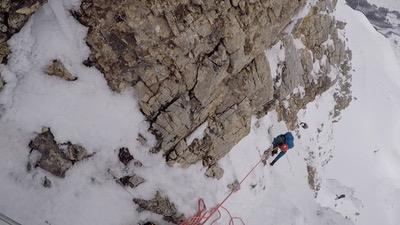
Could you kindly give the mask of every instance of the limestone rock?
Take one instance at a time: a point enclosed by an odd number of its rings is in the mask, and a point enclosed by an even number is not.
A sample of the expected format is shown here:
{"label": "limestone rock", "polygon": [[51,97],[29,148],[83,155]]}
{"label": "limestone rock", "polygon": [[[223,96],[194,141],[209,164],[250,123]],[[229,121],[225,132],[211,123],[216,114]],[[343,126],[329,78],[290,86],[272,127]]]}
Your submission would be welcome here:
{"label": "limestone rock", "polygon": [[134,160],[133,163],[134,166],[137,167],[142,167],[143,166],[142,162],[138,160]]}
{"label": "limestone rock", "polygon": [[281,75],[283,84],[280,88],[279,91],[280,100],[285,98],[298,86],[305,86],[305,82],[303,79],[305,72],[301,60],[301,56],[299,51],[295,48],[293,37],[288,35],[284,37],[283,41],[285,48],[285,57],[284,68]]}
{"label": "limestone rock", "polygon": [[142,223],[139,225],[157,225],[155,223],[151,222],[147,221],[149,222]]}
{"label": "limestone rock", "polygon": [[138,211],[144,211],[144,210],[152,212],[163,216],[163,219],[169,222],[175,223],[176,224],[180,222],[183,218],[183,214],[179,213],[176,208],[174,204],[166,197],[161,196],[160,192],[157,191],[154,198],[149,200],[137,199],[133,199],[134,203],[138,205]]}
{"label": "limestone rock", "polygon": [[352,101],[351,88],[351,77],[349,73],[348,72],[350,69],[350,65],[344,64],[343,65],[343,75],[338,78],[339,87],[334,94],[335,104],[333,115],[333,118],[337,118],[343,110],[349,106],[351,101]]}
{"label": "limestone rock", "polygon": [[46,129],[41,133],[34,139],[29,143],[29,147],[33,150],[35,150],[41,153],[41,157],[37,163],[37,166],[51,173],[56,176],[63,177],[65,176],[65,172],[72,166],[72,162],[69,160],[67,158],[63,151],[59,148],[57,143],[54,139],[54,137],[50,129]]}
{"label": "limestone rock", "polygon": [[124,147],[123,147],[119,149],[118,157],[121,163],[122,162],[126,167],[130,161],[134,159],[133,155],[130,153],[128,148]]}
{"label": "limestone rock", "polygon": [[46,188],[51,188],[52,184],[51,179],[50,181],[46,175],[43,180],[43,181],[42,185]]}
{"label": "limestone rock", "polygon": [[[130,86],[136,89],[140,108],[150,124],[150,130],[159,141],[151,151],[155,153],[162,151],[169,165],[177,163],[184,168],[202,160],[204,166],[210,167],[227,154],[233,146],[249,133],[252,114],[262,116],[275,107],[280,117],[289,123],[290,129],[297,125],[297,112],[336,82],[327,75],[341,69],[348,59],[344,42],[338,36],[337,29],[343,26],[331,16],[337,1],[319,0],[305,18],[292,21],[293,16],[305,6],[306,0],[272,0],[268,1],[254,0],[235,0],[225,1],[207,0],[147,1],[143,0],[133,1],[124,0],[116,2],[102,0],[83,0],[79,11],[73,13],[81,23],[89,27],[87,42],[92,52],[86,63],[99,69],[104,75],[111,89],[119,92]],[[263,51],[280,40],[285,46],[285,61],[281,62],[282,70],[277,78],[282,82],[279,87],[272,79],[268,61]],[[207,120],[208,124],[203,138],[188,144],[184,139]],[[283,32],[290,23],[294,28],[291,33]],[[317,63],[321,66],[316,75],[313,67]],[[283,102],[288,100],[290,110],[285,109]],[[304,93],[294,92],[296,88],[304,89]],[[304,46],[300,50],[296,42],[302,42]]]}
{"label": "limestone rock", "polygon": [[237,7],[238,7],[239,4],[239,0],[231,0],[231,2],[232,6]]}
{"label": "limestone rock", "polygon": [[5,63],[4,62],[6,61],[7,57],[11,52],[8,45],[6,41],[0,43],[0,58],[1,62]]}
{"label": "limestone rock", "polygon": [[66,155],[67,159],[74,163],[80,161],[84,159],[92,156],[94,154],[89,154],[85,148],[80,145],[74,144],[70,143],[72,142],[69,142],[65,143],[59,144],[60,147]]}
{"label": "limestone rock", "polygon": [[143,135],[139,133],[137,139],[136,140],[142,145],[146,145],[147,144],[147,140]]}
{"label": "limestone rock", "polygon": [[127,167],[130,162],[133,162],[133,165],[136,167],[141,167],[144,165],[139,160],[135,159],[133,155],[132,155],[127,147],[123,147],[119,149],[118,155],[119,161],[125,165]]}
{"label": "limestone rock", "polygon": [[30,141],[29,145],[32,155],[32,151],[36,151],[40,153],[40,155],[37,160],[32,160],[35,162],[28,162],[28,170],[29,172],[32,163],[41,168],[51,173],[56,176],[60,177],[64,177],[67,170],[75,163],[85,158],[92,156],[94,154],[88,154],[86,149],[79,145],[73,144],[69,142],[61,144],[58,144],[55,140],[54,136],[49,128],[44,128],[42,133],[38,134],[34,139]]}
{"label": "limestone rock", "polygon": [[137,187],[141,184],[145,182],[145,179],[135,174],[132,175],[124,176],[118,179],[118,182],[124,186],[130,186],[131,188],[135,188]]}
{"label": "limestone rock", "polygon": [[[339,85],[339,89],[335,94],[335,98],[339,103],[335,108],[337,109],[334,117],[336,117],[341,109],[346,108],[351,100],[349,65],[351,58],[351,53],[346,48],[344,41],[339,38],[338,33],[338,29],[342,29],[343,23],[337,22],[332,15],[328,13],[332,11],[332,7],[336,3],[329,0],[320,0],[305,18],[297,25],[292,34],[289,34],[283,37],[283,41],[285,49],[285,56],[284,67],[280,76],[283,84],[275,89],[279,90],[277,94],[279,102],[276,109],[278,113],[279,118],[286,121],[290,130],[298,126],[297,117],[298,110],[305,108],[306,104],[314,100],[319,95],[328,90],[336,81]],[[299,49],[295,46],[294,42],[299,40],[304,44],[304,48]],[[313,68],[313,64],[319,64],[319,71],[315,72]],[[300,86],[303,90],[302,93],[293,91]],[[334,73],[337,78],[333,80],[330,78]]]}
{"label": "limestone rock", "polygon": [[[273,97],[272,80],[270,75],[268,63],[264,55],[260,55],[248,67],[230,79],[225,81],[220,91],[224,94],[223,100],[214,106],[209,105],[216,108],[214,110],[215,116],[208,118],[209,126],[203,139],[195,141],[189,146],[182,140],[171,150],[167,156],[167,161],[174,161],[185,167],[195,163],[201,159],[204,165],[208,166],[213,164],[221,158],[242,138],[247,135],[250,129],[250,121],[252,113],[256,113],[262,111],[267,104],[271,101]],[[175,129],[168,129],[167,132],[161,134],[167,138]],[[169,112],[178,120],[179,114],[175,116],[180,111]],[[188,120],[188,125],[192,125],[191,120]]]}
{"label": "limestone rock", "polygon": [[221,179],[224,173],[224,170],[216,164],[211,166],[206,170],[205,174],[207,177],[214,178],[218,180]]}
{"label": "limestone rock", "polygon": [[0,93],[4,87],[6,84],[6,83],[0,75]]}
{"label": "limestone rock", "polygon": [[310,189],[314,191],[315,195],[316,198],[319,190],[320,190],[321,186],[320,181],[318,177],[318,172],[315,167],[311,165],[307,165],[308,181],[308,182]]}
{"label": "limestone rock", "polygon": [[236,191],[240,190],[240,184],[238,180],[236,180],[232,183],[227,185],[228,189],[232,192],[236,192]]}
{"label": "limestone rock", "polygon": [[[252,112],[262,111],[263,105],[272,100],[273,90],[267,61],[262,52],[277,39],[277,35],[288,25],[293,15],[304,6],[305,1],[278,0],[270,1],[242,1],[222,2],[213,0],[193,1],[186,0],[172,1],[121,1],[116,4],[109,1],[83,0],[81,6],[81,10],[75,13],[76,17],[85,25],[90,27],[87,41],[93,52],[88,61],[103,72],[110,87],[117,92],[128,86],[134,86],[138,93],[141,110],[151,123],[151,131],[157,136],[159,143],[153,152],[163,151],[174,158],[175,149],[182,140],[208,118],[223,126],[224,122],[220,121],[223,116],[230,117],[236,126],[248,124]],[[203,149],[207,152],[197,157],[187,153],[191,159],[182,160],[193,164],[211,151],[216,161],[228,152],[228,148],[241,139],[248,131],[247,126],[243,129],[235,128],[238,132],[234,137],[230,134],[223,134],[229,125],[225,123],[227,127],[211,138],[220,139],[220,143]],[[224,136],[230,137],[231,144],[227,147],[221,145]],[[228,92],[230,86],[236,86],[235,97],[230,96],[234,91]],[[230,98],[230,104],[225,103],[225,98]],[[242,88],[239,81],[248,86]],[[188,145],[185,151],[191,152]],[[245,105],[250,107],[244,111]],[[234,122],[237,117],[240,122]],[[221,153],[217,153],[221,147]]]}
{"label": "limestone rock", "polygon": [[67,81],[74,81],[78,79],[78,78],[72,75],[65,67],[60,60],[56,59],[52,61],[52,62],[47,68],[45,72],[49,75],[52,76],[56,76],[61,78]]}
{"label": "limestone rock", "polygon": [[26,0],[22,1],[6,0],[2,0],[0,4],[0,62],[5,63],[8,55],[10,52],[7,42],[9,38],[20,30],[27,21],[31,15],[39,9],[41,5],[47,2],[47,0]]}

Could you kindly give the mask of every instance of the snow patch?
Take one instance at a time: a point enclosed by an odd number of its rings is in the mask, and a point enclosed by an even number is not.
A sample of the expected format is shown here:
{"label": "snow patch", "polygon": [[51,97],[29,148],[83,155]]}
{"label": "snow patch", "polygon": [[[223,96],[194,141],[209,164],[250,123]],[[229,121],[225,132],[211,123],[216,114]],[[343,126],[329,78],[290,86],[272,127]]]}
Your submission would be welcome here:
{"label": "snow patch", "polygon": [[186,138],[186,142],[188,146],[196,139],[201,140],[203,139],[205,132],[208,126],[208,122],[207,121],[202,124]]}
{"label": "snow patch", "polygon": [[270,69],[272,78],[274,81],[282,71],[282,69],[280,65],[285,59],[285,48],[282,42],[280,41],[279,41],[269,49],[265,51],[268,61],[270,65]]}
{"label": "snow patch", "polygon": [[305,90],[304,87],[300,86],[299,86],[295,88],[292,93],[296,95],[298,94],[300,97],[300,98],[304,98],[305,94]]}
{"label": "snow patch", "polygon": [[302,40],[298,38],[294,38],[293,41],[293,43],[296,49],[300,50],[301,49],[306,49],[306,47],[302,41],[300,41]]}

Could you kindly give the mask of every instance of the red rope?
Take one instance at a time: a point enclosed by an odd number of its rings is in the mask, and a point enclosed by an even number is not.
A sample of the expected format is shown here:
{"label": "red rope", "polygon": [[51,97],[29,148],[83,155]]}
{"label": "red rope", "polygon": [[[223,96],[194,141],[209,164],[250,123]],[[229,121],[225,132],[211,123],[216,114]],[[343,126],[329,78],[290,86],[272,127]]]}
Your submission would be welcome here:
{"label": "red rope", "polygon": [[[240,221],[242,225],[245,225],[244,221],[239,217],[234,217],[229,211],[229,210],[222,206],[230,197],[235,191],[236,190],[232,190],[225,198],[223,201],[213,208],[207,209],[203,199],[201,197],[198,201],[196,214],[194,215],[190,218],[180,223],[179,225],[204,225],[216,212],[217,214],[216,218],[208,225],[212,225],[221,218],[221,213],[220,208],[222,209],[228,214],[229,218],[229,225],[235,225],[234,221],[236,220]],[[261,160],[253,166],[253,167],[239,183],[239,187],[247,178],[261,162]]]}

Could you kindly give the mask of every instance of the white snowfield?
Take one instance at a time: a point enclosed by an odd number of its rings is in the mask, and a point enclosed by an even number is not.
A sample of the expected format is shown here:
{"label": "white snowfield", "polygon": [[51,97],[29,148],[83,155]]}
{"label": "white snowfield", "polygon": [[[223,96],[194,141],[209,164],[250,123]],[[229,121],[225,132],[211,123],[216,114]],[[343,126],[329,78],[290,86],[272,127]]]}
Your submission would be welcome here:
{"label": "white snowfield", "polygon": [[[286,131],[286,127],[273,112],[261,119],[253,118],[251,132],[220,162],[226,173],[220,181],[207,178],[203,175],[205,170],[200,163],[186,169],[167,166],[161,154],[154,155],[147,152],[156,141],[147,131],[148,126],[137,105],[134,90],[128,90],[121,94],[111,93],[100,71],[82,66],[82,61],[88,57],[89,50],[84,41],[87,30],[68,13],[68,9],[79,6],[79,0],[49,0],[9,42],[12,50],[8,65],[1,65],[0,70],[7,83],[0,95],[0,212],[24,225],[129,225],[135,225],[148,219],[158,224],[166,224],[159,215],[146,212],[138,213],[132,197],[151,199],[157,190],[171,199],[182,213],[190,216],[196,211],[197,198],[203,198],[208,206],[214,206],[229,193],[226,186],[236,179],[240,180],[257,161],[264,150],[269,147],[274,136]],[[352,225],[396,225],[400,224],[400,154],[396,142],[400,133],[400,123],[398,119],[400,112],[400,70],[399,63],[388,40],[375,31],[364,16],[345,5],[344,0],[340,0],[336,14],[338,19],[348,23],[344,33],[353,54],[353,94],[356,98],[338,123],[333,123],[330,114],[334,106],[333,87],[299,113],[300,121],[308,123],[308,129],[299,129],[300,139],[295,139],[295,147],[273,167],[257,167],[238,191],[224,204],[233,214],[240,217],[249,225]],[[68,169],[65,179],[56,178],[42,169],[35,169],[29,173],[25,170],[29,152],[28,143],[44,127],[50,127],[58,142],[69,141],[80,144],[96,155]],[[71,82],[45,75],[43,69],[54,58],[60,59],[79,80]],[[113,180],[107,169],[118,176],[135,172],[147,181],[135,189],[124,189]],[[315,151],[313,165],[318,168],[321,186],[318,196],[309,188],[307,177],[307,165],[304,159],[309,159],[311,151]],[[116,149],[127,146],[135,157],[145,165],[141,168],[127,169],[119,162]],[[150,141],[144,147],[136,139],[139,132]],[[52,188],[45,188],[41,185],[45,175],[52,181]],[[225,217],[219,224],[228,224]],[[334,200],[344,193],[344,198]],[[201,137],[200,131],[193,137]]]}
{"label": "white snowfield", "polygon": [[369,3],[377,5],[378,7],[382,7],[387,8],[391,10],[393,10],[400,11],[400,1],[398,0],[368,0]]}

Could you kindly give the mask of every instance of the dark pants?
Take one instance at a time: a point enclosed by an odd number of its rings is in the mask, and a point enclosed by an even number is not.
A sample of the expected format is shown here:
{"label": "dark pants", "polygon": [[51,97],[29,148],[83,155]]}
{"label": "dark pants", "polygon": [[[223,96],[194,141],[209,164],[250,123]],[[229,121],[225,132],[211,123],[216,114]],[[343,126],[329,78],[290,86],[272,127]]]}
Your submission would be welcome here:
{"label": "dark pants", "polygon": [[[272,152],[272,156],[276,154],[278,150],[278,146],[285,143],[285,137],[284,135],[280,135],[274,138],[272,143],[273,147]],[[271,166],[275,164],[283,155],[285,155],[286,152],[281,151],[270,164]]]}
{"label": "dark pants", "polygon": [[287,153],[283,151],[281,151],[274,159],[270,164],[273,165],[283,156]]}

